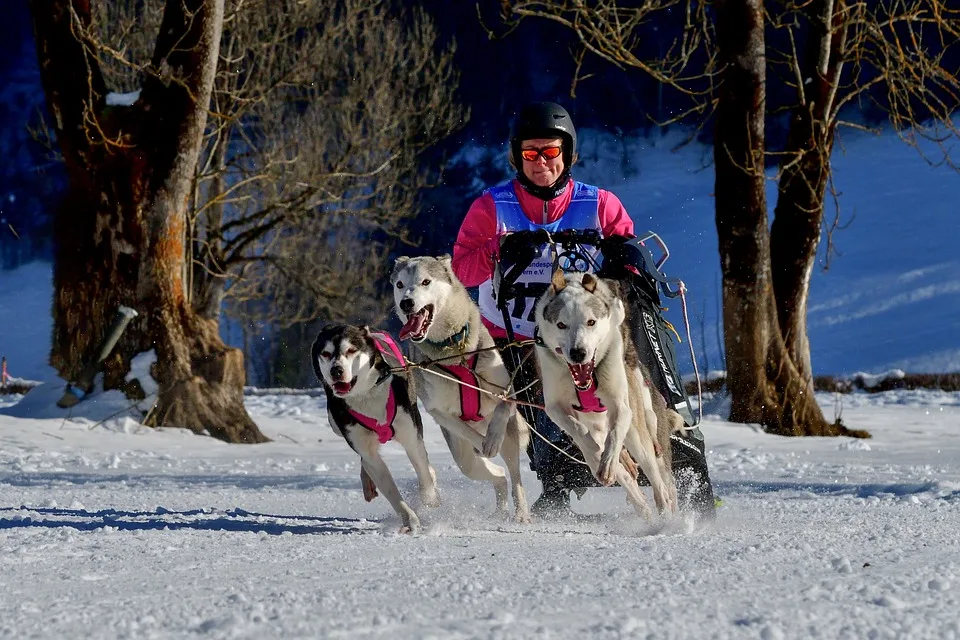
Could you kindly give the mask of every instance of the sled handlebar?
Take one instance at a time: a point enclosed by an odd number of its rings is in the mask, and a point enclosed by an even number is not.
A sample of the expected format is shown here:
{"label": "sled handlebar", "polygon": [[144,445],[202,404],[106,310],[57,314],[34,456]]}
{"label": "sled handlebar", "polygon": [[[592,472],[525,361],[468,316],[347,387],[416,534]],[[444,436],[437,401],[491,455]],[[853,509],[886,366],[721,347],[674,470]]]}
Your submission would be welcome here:
{"label": "sled handlebar", "polygon": [[[644,235],[626,240],[619,237],[616,241],[616,252],[624,264],[644,269],[658,284],[667,298],[675,298],[680,295],[681,279],[667,276],[663,271],[663,265],[670,256],[670,250],[660,236],[652,231],[648,231]],[[521,245],[528,250],[549,242],[571,249],[579,245],[588,245],[600,248],[601,253],[610,248],[611,239],[606,239],[595,229],[566,229],[551,232],[541,229],[533,231],[516,231],[505,236],[502,247],[509,243],[514,247]],[[661,257],[655,258],[649,244],[653,244],[661,250]],[[533,259],[531,255],[526,260]]]}

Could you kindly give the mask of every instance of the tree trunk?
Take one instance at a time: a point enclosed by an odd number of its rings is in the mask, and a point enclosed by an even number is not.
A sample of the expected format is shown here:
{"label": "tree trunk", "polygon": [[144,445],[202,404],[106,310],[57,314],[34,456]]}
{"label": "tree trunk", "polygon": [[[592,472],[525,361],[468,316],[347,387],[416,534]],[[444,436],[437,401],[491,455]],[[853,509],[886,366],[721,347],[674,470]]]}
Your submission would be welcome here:
{"label": "tree trunk", "polygon": [[816,0],[805,7],[809,30],[804,59],[796,61],[802,78],[811,80],[799,86],[800,101],[792,117],[778,188],[778,199],[771,231],[772,273],[780,328],[791,357],[812,390],[812,368],[806,322],[810,279],[815,263],[823,221],[826,190],[830,171],[830,159],[834,141],[835,122],[832,112],[841,72],[845,32],[844,24],[838,22],[844,13],[843,0]]}
{"label": "tree trunk", "polygon": [[167,5],[153,62],[153,73],[148,74],[140,98],[133,107],[107,107],[106,89],[95,57],[87,52],[86,32],[91,22],[88,0],[31,0],[41,76],[54,126],[70,177],[70,191],[56,218],[54,329],[51,362],[65,379],[74,380],[110,324],[118,304],[130,305],[142,314],[130,326],[105,367],[105,387],[120,387],[133,355],[154,348],[158,359],[153,374],[160,388],[153,414],[155,424],[190,428],[231,442],[262,442],[266,440],[244,410],[242,391],[244,380],[242,352],[224,346],[215,323],[199,318],[186,303],[183,284],[185,215],[209,101],[223,17],[223,0],[171,0]]}
{"label": "tree trunk", "polygon": [[723,281],[724,326],[729,389],[732,401],[730,421],[762,424],[769,432],[784,435],[835,435],[838,427],[826,422],[813,394],[808,392],[802,375],[792,360],[780,330],[772,278],[764,172],[765,50],[762,0],[719,0],[716,6],[717,40],[722,69],[717,104],[715,146],[716,180],[716,216]]}

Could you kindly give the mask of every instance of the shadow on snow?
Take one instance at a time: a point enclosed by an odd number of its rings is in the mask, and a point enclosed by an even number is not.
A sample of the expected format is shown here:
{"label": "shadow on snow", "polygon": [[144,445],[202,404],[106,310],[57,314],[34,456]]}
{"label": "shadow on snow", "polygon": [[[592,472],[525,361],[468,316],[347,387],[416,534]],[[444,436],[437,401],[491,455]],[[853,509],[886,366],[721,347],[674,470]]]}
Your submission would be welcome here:
{"label": "shadow on snow", "polygon": [[125,531],[190,529],[195,530],[264,533],[271,535],[292,534],[300,535],[319,534],[353,534],[374,533],[379,531],[379,523],[364,519],[310,516],[291,516],[255,513],[239,509],[221,511],[210,509],[175,511],[159,508],[155,511],[123,511],[111,509],[92,511],[81,509],[30,507],[0,507],[0,530],[32,527],[47,528],[71,528],[83,531],[91,531],[109,527]]}

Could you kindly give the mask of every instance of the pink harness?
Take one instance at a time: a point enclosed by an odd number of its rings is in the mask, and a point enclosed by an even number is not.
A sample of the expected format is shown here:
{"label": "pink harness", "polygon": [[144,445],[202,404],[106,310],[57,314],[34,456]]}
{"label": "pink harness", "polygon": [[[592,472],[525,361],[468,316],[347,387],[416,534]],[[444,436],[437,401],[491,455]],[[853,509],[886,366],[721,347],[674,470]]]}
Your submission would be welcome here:
{"label": "pink harness", "polygon": [[479,354],[475,353],[467,361],[466,365],[436,365],[442,370],[457,378],[461,382],[460,389],[461,419],[468,422],[477,422],[484,419],[480,412],[480,389],[472,387],[479,387],[479,381],[475,373],[476,362]]}
{"label": "pink harness", "polygon": [[[352,409],[348,409],[349,414],[364,427],[376,433],[381,444],[387,443],[394,437],[395,433],[392,425],[396,416],[396,402],[393,388],[390,385],[387,400],[385,421],[381,423]],[[389,334],[381,332],[370,333],[378,350],[385,356],[390,352],[398,360],[401,365],[405,364],[405,359],[398,345]]]}
{"label": "pink harness", "polygon": [[594,374],[591,386],[587,389],[583,391],[576,389],[579,406],[574,406],[573,409],[579,412],[586,413],[602,413],[606,411],[606,407],[602,403],[596,394],[597,384],[596,378]]}

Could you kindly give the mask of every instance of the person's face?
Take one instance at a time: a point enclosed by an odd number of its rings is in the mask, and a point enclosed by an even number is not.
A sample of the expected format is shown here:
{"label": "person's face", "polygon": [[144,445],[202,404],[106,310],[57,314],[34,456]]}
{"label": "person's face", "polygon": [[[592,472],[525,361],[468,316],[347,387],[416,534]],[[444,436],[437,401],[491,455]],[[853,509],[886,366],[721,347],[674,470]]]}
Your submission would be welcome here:
{"label": "person's face", "polygon": [[[527,139],[521,142],[521,158],[523,173],[534,185],[546,187],[552,185],[557,181],[564,169],[563,154],[559,152],[562,147],[562,139],[558,138]],[[523,156],[530,156],[531,160]],[[556,154],[553,158],[547,157]]]}

